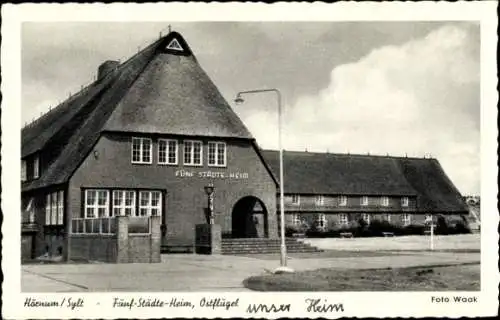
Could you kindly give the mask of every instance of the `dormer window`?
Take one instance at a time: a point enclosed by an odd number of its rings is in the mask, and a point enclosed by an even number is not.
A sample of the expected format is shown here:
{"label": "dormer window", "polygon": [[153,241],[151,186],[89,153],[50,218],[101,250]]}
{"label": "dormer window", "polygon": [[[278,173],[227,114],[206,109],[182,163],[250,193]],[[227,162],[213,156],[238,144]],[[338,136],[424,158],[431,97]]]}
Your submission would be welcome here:
{"label": "dormer window", "polygon": [[320,206],[324,205],[324,196],[322,195],[318,195],[315,197],[315,201],[316,205]]}
{"label": "dormer window", "polygon": [[368,206],[368,196],[363,196],[361,200],[361,205],[364,206]]}
{"label": "dormer window", "polygon": [[208,165],[211,166],[215,166],[222,167],[226,165],[226,144],[223,142],[208,142]]}
{"label": "dormer window", "polygon": [[35,179],[39,178],[40,174],[40,168],[39,157],[40,156],[36,155],[33,160],[33,179]]}
{"label": "dormer window", "polygon": [[184,141],[184,164],[186,165],[197,166],[201,166],[202,164],[202,142],[200,141],[195,141],[188,140]]}
{"label": "dormer window", "polygon": [[343,196],[339,196],[339,206],[346,206],[347,204],[347,196],[341,195]]}
{"label": "dormer window", "polygon": [[151,139],[147,138],[140,138],[132,137],[132,163],[143,164],[152,164],[152,143]]}
{"label": "dormer window", "polygon": [[294,205],[299,205],[300,203],[300,195],[296,194],[292,194],[291,197],[291,203]]}
{"label": "dormer window", "polygon": [[402,197],[401,200],[401,206],[404,207],[408,207],[409,205],[409,198],[407,197]]}
{"label": "dormer window", "polygon": [[389,204],[389,198],[387,196],[383,196],[382,198],[381,196],[381,205],[384,206],[388,206]]}
{"label": "dormer window", "polygon": [[27,165],[26,160],[21,160],[21,181],[23,182],[27,180]]}

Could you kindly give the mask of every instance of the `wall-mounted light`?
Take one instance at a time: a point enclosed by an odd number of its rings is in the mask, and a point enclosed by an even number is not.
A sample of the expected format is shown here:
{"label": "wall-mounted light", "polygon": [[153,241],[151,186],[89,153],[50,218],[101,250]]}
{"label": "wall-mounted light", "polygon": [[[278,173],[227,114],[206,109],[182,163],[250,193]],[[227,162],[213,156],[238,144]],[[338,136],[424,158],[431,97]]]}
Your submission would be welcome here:
{"label": "wall-mounted light", "polygon": [[93,153],[95,159],[98,159],[99,155],[99,152],[96,150],[94,150]]}

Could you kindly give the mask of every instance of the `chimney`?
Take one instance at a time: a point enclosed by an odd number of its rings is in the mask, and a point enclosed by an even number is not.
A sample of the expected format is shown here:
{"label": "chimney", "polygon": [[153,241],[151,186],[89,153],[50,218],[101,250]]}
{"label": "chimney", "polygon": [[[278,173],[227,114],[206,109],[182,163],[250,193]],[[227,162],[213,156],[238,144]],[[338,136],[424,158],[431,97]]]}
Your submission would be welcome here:
{"label": "chimney", "polygon": [[98,80],[100,80],[109,73],[113,71],[114,69],[120,65],[121,64],[117,61],[112,60],[108,60],[104,62],[98,67]]}

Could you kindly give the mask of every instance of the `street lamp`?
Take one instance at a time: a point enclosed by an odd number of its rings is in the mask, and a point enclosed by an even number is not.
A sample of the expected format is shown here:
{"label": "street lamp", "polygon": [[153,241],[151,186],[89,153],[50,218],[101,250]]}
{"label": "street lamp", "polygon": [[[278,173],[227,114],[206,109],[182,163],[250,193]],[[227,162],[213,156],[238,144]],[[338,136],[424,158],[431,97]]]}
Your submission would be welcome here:
{"label": "street lamp", "polygon": [[214,213],[213,215],[214,206],[213,201],[214,203],[214,194],[215,188],[213,185],[213,183],[209,183],[209,185],[204,187],[204,189],[208,197],[208,207],[209,221],[210,225],[213,225],[214,223]]}
{"label": "street lamp", "polygon": [[262,89],[243,91],[238,92],[236,97],[234,101],[237,104],[242,104],[244,100],[241,95],[250,94],[273,92],[276,94],[277,100],[278,113],[279,151],[279,169],[280,207],[280,213],[281,223],[280,227],[281,235],[281,248],[280,252],[281,256],[280,263],[280,267],[274,272],[293,272],[293,270],[287,267],[287,258],[285,238],[285,224],[284,197],[283,161],[282,134],[282,103],[281,94],[278,89],[273,88],[271,89]]}

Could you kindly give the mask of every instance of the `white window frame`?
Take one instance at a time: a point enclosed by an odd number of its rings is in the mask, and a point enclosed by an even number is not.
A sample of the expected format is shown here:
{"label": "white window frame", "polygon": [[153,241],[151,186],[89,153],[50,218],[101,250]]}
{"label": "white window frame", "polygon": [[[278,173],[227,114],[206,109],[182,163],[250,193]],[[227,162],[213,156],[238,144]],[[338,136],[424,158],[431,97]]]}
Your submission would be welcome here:
{"label": "white window frame", "polygon": [[315,204],[319,206],[323,206],[324,204],[324,196],[322,195],[316,195],[315,198]]}
{"label": "white window frame", "polygon": [[409,197],[405,196],[406,197],[402,197],[401,200],[401,206],[404,207],[408,207],[409,205]]}
{"label": "white window frame", "polygon": [[[132,190],[113,190],[113,198],[111,216],[115,217],[118,216],[126,216],[126,209],[130,209],[130,216],[136,216],[136,192]],[[126,205],[126,198],[128,194],[132,194],[132,201],[130,205]],[[116,203],[116,199],[120,199],[120,203],[118,204]],[[116,210],[119,210],[118,214],[114,214]]]}
{"label": "white window frame", "polygon": [[339,206],[347,206],[347,196],[343,195],[340,195],[339,198]]}
{"label": "white window frame", "polygon": [[291,197],[291,203],[294,205],[300,205],[300,195],[298,194],[292,194]]}
{"label": "white window frame", "polygon": [[49,192],[47,195],[46,193],[45,211],[45,225],[51,225],[51,195]]}
{"label": "white window frame", "polygon": [[64,191],[58,191],[57,194],[57,224],[59,225],[63,225],[64,223]]}
{"label": "white window frame", "polygon": [[[110,195],[109,190],[103,189],[87,189],[85,190],[84,209],[84,217],[88,219],[89,218],[93,218],[110,217],[109,208]],[[95,198],[94,203],[90,204],[89,205],[87,201],[89,192],[95,192]],[[104,205],[100,205],[99,202],[99,196],[103,191],[106,196],[106,200]],[[88,217],[87,214],[88,209],[94,209],[94,216],[92,217]],[[103,209],[105,210],[105,214],[103,216],[99,216],[99,209]]]}
{"label": "white window frame", "polygon": [[293,226],[301,226],[302,222],[300,214],[296,213],[292,214],[292,222]]}
{"label": "white window frame", "polygon": [[327,223],[326,214],[324,213],[319,213],[316,220],[318,227],[323,229],[327,227]]}
{"label": "white window frame", "polygon": [[343,226],[348,225],[349,222],[348,215],[344,213],[340,213],[342,214],[339,214],[339,224]]}
{"label": "white window frame", "polygon": [[57,223],[58,205],[57,192],[54,192],[50,194],[51,196],[51,225],[56,225]]}
{"label": "white window frame", "polygon": [[50,193],[46,193],[45,214],[45,225],[64,225],[64,191],[60,190],[61,191],[57,191]]}
{"label": "white window frame", "polygon": [[39,157],[40,156],[36,155],[33,160],[33,179],[38,179],[40,176],[40,164]]}
{"label": "white window frame", "polygon": [[[210,141],[208,142],[207,151],[207,163],[209,167],[226,167],[227,159],[227,150],[226,143],[224,142],[220,142]],[[223,163],[219,163],[219,146],[223,146]],[[210,158],[211,152],[211,146],[215,147],[214,152],[214,163],[211,163]]]}
{"label": "white window frame", "polygon": [[[152,216],[152,209],[156,209],[158,212],[157,216],[162,216],[162,195],[161,191],[156,191],[143,190],[139,191],[139,210],[136,215],[139,216]],[[154,194],[158,194],[158,204],[155,206],[152,205],[152,195]],[[149,194],[147,204],[143,205],[142,203],[143,197],[145,193]],[[142,210],[146,210],[146,214],[144,215],[141,214]]]}
{"label": "white window frame", "polygon": [[361,206],[368,206],[369,201],[368,196],[362,196],[361,201]]}
{"label": "white window frame", "polygon": [[[183,155],[184,165],[189,166],[203,166],[203,145],[202,141],[196,140],[184,140]],[[200,146],[200,157],[199,155],[200,162],[195,164],[194,159],[194,154],[195,156],[194,148],[195,144],[199,144]],[[186,154],[188,154],[189,153],[191,162],[186,161]],[[190,149],[187,153],[187,148],[188,144],[192,147]]]}
{"label": "white window frame", "polygon": [[27,181],[27,165],[26,160],[21,160],[21,181],[23,182]]}
{"label": "white window frame", "polygon": [[[178,163],[178,141],[174,139],[158,139],[158,164],[171,165],[177,165]],[[171,147],[170,143],[174,143],[175,149],[173,152],[175,153],[175,161],[172,162],[170,158]],[[161,161],[161,156],[162,152],[161,149],[162,144],[164,144],[165,148],[164,150],[165,154],[165,161]]]}
{"label": "white window frame", "polygon": [[362,219],[368,224],[370,224],[371,220],[371,215],[367,213],[363,213],[365,214],[362,214]]}
{"label": "white window frame", "polygon": [[411,214],[407,213],[403,213],[401,217],[403,225],[403,226],[407,226],[411,224],[412,219]]}
{"label": "white window frame", "polygon": [[[137,137],[132,137],[131,152],[131,163],[136,164],[152,164],[153,154],[153,143],[151,138]],[[144,161],[144,152],[148,150],[144,150],[144,141],[149,141],[149,161]],[[134,160],[134,150],[135,142],[136,142],[139,141],[139,149],[137,150],[139,153],[139,158],[138,160]]]}
{"label": "white window frame", "polygon": [[382,196],[381,199],[381,206],[387,207],[388,205],[389,207],[389,197],[386,196]]}

